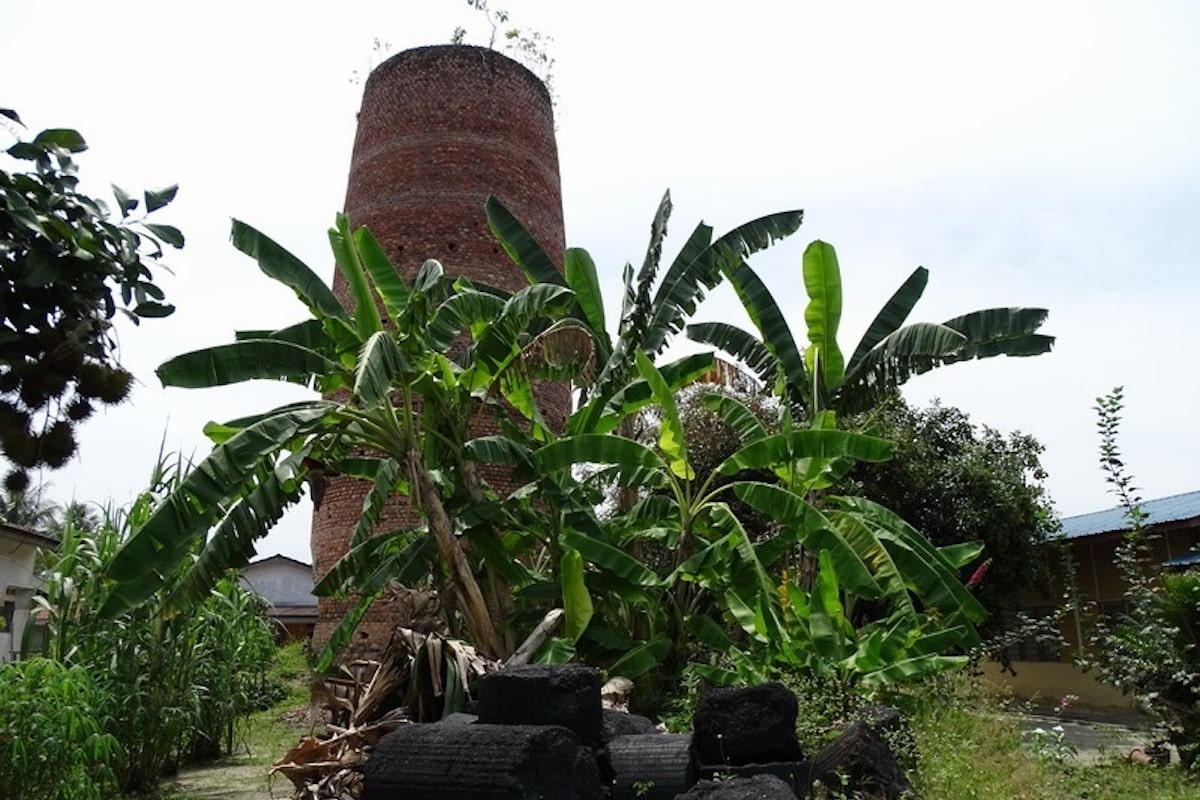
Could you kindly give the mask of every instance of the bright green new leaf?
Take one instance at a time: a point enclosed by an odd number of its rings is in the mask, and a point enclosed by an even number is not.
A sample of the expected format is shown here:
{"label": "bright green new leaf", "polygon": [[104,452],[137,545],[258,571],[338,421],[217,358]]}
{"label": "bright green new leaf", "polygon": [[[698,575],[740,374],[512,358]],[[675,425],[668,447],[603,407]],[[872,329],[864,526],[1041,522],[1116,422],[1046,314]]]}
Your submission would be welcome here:
{"label": "bright green new leaf", "polygon": [[565,617],[564,631],[567,638],[573,642],[577,641],[586,629],[592,617],[593,611],[593,604],[584,580],[584,561],[579,551],[569,547],[564,551],[561,561],[560,572],[563,606]]}

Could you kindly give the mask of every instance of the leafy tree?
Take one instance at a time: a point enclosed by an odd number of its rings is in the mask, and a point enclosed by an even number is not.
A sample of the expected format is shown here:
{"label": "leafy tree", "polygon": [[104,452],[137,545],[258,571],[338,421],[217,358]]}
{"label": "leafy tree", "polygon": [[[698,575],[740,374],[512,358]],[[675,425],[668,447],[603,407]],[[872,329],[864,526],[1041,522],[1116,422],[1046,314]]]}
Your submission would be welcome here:
{"label": "leafy tree", "polygon": [[45,531],[58,527],[62,509],[59,504],[45,497],[44,484],[17,491],[0,489],[0,521],[34,530]]}
{"label": "leafy tree", "polygon": [[[62,467],[76,451],[75,425],[93,414],[96,404],[115,404],[127,399],[134,377],[119,365],[116,340],[112,335],[113,318],[119,312],[136,324],[142,319],[169,315],[173,310],[154,281],[151,268],[158,265],[164,246],[183,247],[183,235],[174,227],[144,220],[173,200],[177,187],[145,192],[141,202],[114,185],[113,189],[120,220],[112,221],[106,204],[79,191],[75,154],[87,149],[83,136],[71,129],[48,129],[28,141],[19,140],[5,152],[24,167],[13,171],[0,170],[0,452],[14,467],[5,480],[9,492],[21,492],[29,486],[28,469]],[[0,108],[0,115],[20,125],[16,112]],[[144,200],[145,216],[131,216]]]}
{"label": "leafy tree", "polygon": [[763,282],[744,261],[724,270],[758,332],[758,337],[728,323],[700,323],[687,326],[689,338],[720,348],[744,363],[807,418],[827,409],[848,413],[870,409],[913,376],[945,364],[999,355],[1028,356],[1048,352],[1054,338],[1035,333],[1047,316],[1045,309],[995,308],[972,312],[943,322],[904,324],[927,284],[928,270],[919,266],[881,309],[847,361],[836,341],[843,305],[841,273],[833,246],[814,240],[803,255],[802,276],[809,301],[804,314],[808,344],[801,350],[779,307]]}
{"label": "leafy tree", "polygon": [[[352,232],[341,216],[329,235],[338,268],[346,275],[356,305],[348,312],[313,271],[273,241],[244,223],[234,222],[233,242],[268,275],[291,287],[310,312],[310,318],[280,331],[241,331],[234,343],[182,355],[162,365],[157,373],[166,385],[204,388],[256,379],[284,379],[308,385],[329,398],[289,404],[249,418],[206,427],[216,447],[136,531],[113,563],[112,574],[120,583],[104,609],[110,614],[144,603],[161,585],[160,576],[188,557],[213,529],[178,593],[185,599],[211,587],[228,569],[246,564],[254,544],[302,494],[303,482],[334,473],[364,480],[371,487],[347,557],[322,580],[321,591],[353,591],[363,598],[341,630],[345,636],[390,580],[432,567],[447,574],[461,624],[484,655],[503,656],[510,645],[501,635],[510,594],[506,582],[524,577],[501,538],[509,529],[470,447],[473,419],[488,414],[511,435],[544,441],[552,436],[531,389],[534,378],[566,378],[590,358],[589,339],[574,322],[551,323],[575,298],[567,288],[539,283],[509,297],[446,276],[437,261],[427,261],[409,287],[365,228]],[[407,495],[425,523],[418,529],[374,533],[387,499],[394,494]],[[467,557],[467,548],[483,556],[482,566]]]}
{"label": "leafy tree", "polygon": [[[992,561],[988,572],[975,591],[983,604],[994,611],[1014,610],[1018,591],[1039,585],[1044,576],[1040,547],[1059,527],[1042,481],[1047,477],[1038,460],[1043,448],[1032,436],[1019,433],[1004,434],[990,427],[974,425],[963,411],[936,402],[925,408],[914,408],[897,396],[867,414],[849,422],[895,443],[893,458],[886,463],[858,463],[849,476],[857,493],[893,510],[939,546],[974,540],[984,543],[983,556]],[[992,616],[995,625],[1002,615]]]}

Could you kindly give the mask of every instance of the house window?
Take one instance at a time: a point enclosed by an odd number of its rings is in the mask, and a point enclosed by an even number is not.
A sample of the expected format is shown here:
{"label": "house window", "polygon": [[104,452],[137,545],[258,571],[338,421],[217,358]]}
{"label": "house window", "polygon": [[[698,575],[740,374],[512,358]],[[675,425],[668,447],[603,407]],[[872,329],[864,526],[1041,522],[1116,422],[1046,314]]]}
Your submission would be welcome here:
{"label": "house window", "polygon": [[13,633],[13,626],[15,610],[15,603],[11,601],[6,601],[3,605],[2,612],[0,612],[0,632]]}

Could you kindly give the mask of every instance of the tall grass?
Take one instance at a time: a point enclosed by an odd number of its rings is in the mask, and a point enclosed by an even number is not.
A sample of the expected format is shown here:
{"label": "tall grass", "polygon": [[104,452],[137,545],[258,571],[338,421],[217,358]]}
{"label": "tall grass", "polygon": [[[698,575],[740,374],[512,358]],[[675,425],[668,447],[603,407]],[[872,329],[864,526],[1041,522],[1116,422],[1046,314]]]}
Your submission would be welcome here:
{"label": "tall grass", "polygon": [[[48,563],[43,592],[37,602],[46,620],[45,657],[89,673],[101,698],[100,717],[103,727],[121,746],[112,766],[120,792],[144,791],[187,759],[212,757],[233,747],[236,721],[258,709],[270,706],[279,695],[267,672],[276,645],[257,598],[238,586],[233,575],[224,579],[205,598],[182,606],[164,603],[162,597],[113,619],[101,619],[97,613],[112,587],[105,570],[122,543],[182,477],[182,465],[166,466],[160,462],[149,488],[125,509],[106,511],[102,524],[93,532],[66,526],[58,553]],[[164,595],[177,586],[191,564],[189,560],[171,577]]]}

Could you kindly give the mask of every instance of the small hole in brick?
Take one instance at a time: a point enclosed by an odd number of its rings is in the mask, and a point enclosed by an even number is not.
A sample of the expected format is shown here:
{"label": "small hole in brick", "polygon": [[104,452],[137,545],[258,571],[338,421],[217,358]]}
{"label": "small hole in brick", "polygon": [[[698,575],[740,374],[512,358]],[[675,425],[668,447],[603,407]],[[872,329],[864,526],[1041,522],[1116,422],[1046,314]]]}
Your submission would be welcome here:
{"label": "small hole in brick", "polygon": [[452,242],[450,242],[446,244],[448,251],[453,252],[455,251],[457,247],[456,243]]}
{"label": "small hole in brick", "polygon": [[360,639],[364,639],[364,640],[369,638],[369,633],[364,631],[360,631],[358,635]]}

